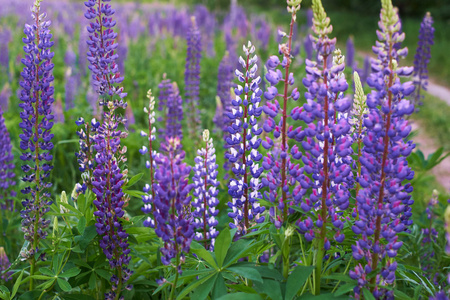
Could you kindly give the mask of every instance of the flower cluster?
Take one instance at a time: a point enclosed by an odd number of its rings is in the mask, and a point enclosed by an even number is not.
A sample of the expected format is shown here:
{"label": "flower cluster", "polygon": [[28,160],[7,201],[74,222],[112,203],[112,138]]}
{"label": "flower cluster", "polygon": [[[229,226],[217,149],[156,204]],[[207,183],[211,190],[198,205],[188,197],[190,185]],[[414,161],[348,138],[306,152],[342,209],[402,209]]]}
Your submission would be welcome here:
{"label": "flower cluster", "polygon": [[[339,50],[335,50],[336,38],[331,39],[327,36],[333,31],[329,19],[326,15],[320,1],[313,1],[314,19],[314,45],[318,55],[319,62],[306,61],[306,77],[302,81],[308,91],[305,95],[306,103],[300,108],[292,110],[292,118],[304,121],[308,125],[297,136],[306,152],[302,158],[304,165],[304,172],[298,179],[302,188],[311,191],[308,197],[302,199],[301,207],[306,216],[298,223],[300,230],[308,241],[317,238],[320,242],[318,247],[320,251],[327,251],[330,247],[330,237],[340,244],[344,239],[343,228],[345,220],[342,216],[342,211],[349,207],[350,189],[353,185],[353,178],[351,170],[353,152],[351,146],[353,141],[350,135],[351,128],[347,115],[351,107],[351,101],[343,95],[348,88],[348,84],[343,73],[345,66],[345,58]],[[328,230],[326,223],[331,223],[334,231]],[[311,218],[312,214],[316,219],[314,224]],[[329,58],[333,56],[331,65]],[[319,209],[316,216],[315,210]],[[313,230],[315,225],[318,230]]]}
{"label": "flower cluster", "polygon": [[195,17],[191,17],[191,25],[186,35],[187,45],[187,53],[185,69],[185,100],[188,107],[187,116],[191,138],[194,138],[200,124],[200,110],[198,109],[199,105],[200,74],[201,48],[201,35],[196,23]]}
{"label": "flower cluster", "polygon": [[1,107],[0,108],[0,136],[3,136],[0,140],[0,209],[11,210],[13,209],[13,200],[9,197],[15,197],[16,195],[15,191],[9,191],[9,188],[15,185],[16,183],[14,179],[15,175],[13,171],[14,171],[13,155],[11,151],[12,147],[10,137],[7,129],[5,125],[5,121]]}
{"label": "flower cluster", "polygon": [[[155,121],[155,100],[152,94],[150,89],[147,94],[149,101],[149,106],[144,108],[144,112],[148,115],[148,133],[141,131],[141,136],[148,137],[149,147],[143,146],[139,151],[142,155],[146,155],[148,152],[149,158],[146,162],[146,166],[150,171],[150,185],[146,184],[143,190],[145,194],[141,197],[144,203],[142,210],[145,214],[153,213],[155,206],[152,204],[155,198],[154,177],[154,170],[156,169],[155,158],[158,155],[154,149],[153,143],[156,138],[156,127],[154,127]],[[149,216],[144,222],[143,226],[154,228],[155,224],[154,220]]]}
{"label": "flower cluster", "polygon": [[40,1],[37,0],[31,10],[34,24],[25,26],[24,32],[26,36],[23,40],[25,44],[24,49],[26,54],[22,61],[24,68],[21,74],[23,79],[20,83],[21,88],[19,108],[24,109],[20,114],[22,121],[19,125],[23,132],[20,136],[20,147],[23,152],[20,157],[26,164],[21,167],[25,174],[22,180],[29,185],[21,191],[27,198],[21,202],[24,208],[21,212],[22,219],[22,229],[25,234],[25,238],[33,246],[28,255],[32,256],[37,251],[40,240],[46,238],[47,234],[44,230],[49,226],[50,220],[44,220],[45,213],[49,211],[49,206],[52,202],[48,190],[52,184],[46,181],[53,167],[49,164],[53,157],[50,152],[53,148],[51,129],[53,125],[52,109],[54,89],[51,85],[54,78],[52,72],[54,66],[51,60],[55,53],[50,51],[53,44],[49,27],[51,22],[45,20],[46,15],[40,13]]}
{"label": "flower cluster", "polygon": [[[394,49],[394,45],[404,41],[404,34],[399,32],[400,26],[399,17],[390,0],[383,0],[379,25],[380,29],[377,33],[379,40],[373,49],[379,58],[372,60],[372,73],[367,81],[368,85],[374,89],[367,97],[368,114],[364,118],[364,131],[362,155],[360,159],[362,167],[361,172],[357,179],[361,189],[356,197],[359,218],[352,229],[358,238],[356,245],[352,246],[354,260],[365,259],[364,264],[360,264],[349,274],[352,278],[358,280],[358,286],[354,289],[358,298],[361,290],[369,281],[372,285],[371,291],[376,298],[393,298],[392,290],[385,289],[379,286],[391,285],[394,281],[397,264],[393,259],[386,260],[385,257],[394,258],[402,244],[397,234],[405,231],[407,227],[412,224],[411,215],[411,206],[413,202],[409,194],[412,190],[411,184],[404,182],[413,178],[414,173],[409,167],[406,159],[416,145],[406,139],[412,128],[404,118],[414,111],[414,106],[405,98],[413,92],[414,88],[411,82],[401,82],[399,76],[410,76],[414,68],[404,67],[398,67],[397,58],[407,55],[407,49]],[[369,273],[378,268],[382,269],[377,275],[370,278]]]}
{"label": "flower cluster", "polygon": [[422,89],[426,91],[428,83],[428,71],[427,67],[431,58],[431,47],[434,43],[434,35],[433,20],[430,13],[427,12],[421,24],[419,32],[419,37],[418,44],[414,58],[414,73],[413,71],[414,80],[413,82],[416,87],[415,91],[411,98],[413,104],[417,106],[422,104],[421,102],[423,97],[420,93]]}
{"label": "flower cluster", "polygon": [[218,166],[216,162],[215,147],[214,149],[212,138],[209,137],[209,131],[204,129],[203,136],[203,140],[206,144],[205,147],[197,151],[198,156],[195,159],[194,174],[193,178],[194,186],[194,199],[192,203],[193,209],[194,207],[193,215],[195,219],[195,227],[197,231],[194,238],[199,241],[204,241],[205,248],[208,248],[208,240],[210,240],[210,249],[213,250],[215,239],[219,233],[215,228],[218,224],[218,221],[214,218],[218,215],[219,211],[216,207],[219,203],[217,196],[219,191],[217,187],[218,187],[220,183],[217,179],[218,171],[217,172]]}
{"label": "flower cluster", "polygon": [[[128,170],[121,170],[121,166],[126,160],[126,147],[121,147],[121,139],[127,138],[127,133],[120,130],[119,125],[124,124],[126,120],[114,112],[118,109],[126,109],[127,103],[122,99],[127,95],[119,85],[123,80],[120,74],[116,60],[118,56],[115,52],[118,45],[114,40],[117,36],[113,29],[116,22],[112,20],[113,10],[107,0],[98,1],[90,0],[84,3],[87,8],[85,16],[90,22],[87,28],[89,35],[88,45],[89,49],[87,56],[92,74],[93,84],[97,93],[100,97],[100,105],[104,107],[103,120],[102,124],[94,120],[86,128],[87,133],[81,132],[80,139],[81,150],[77,157],[81,163],[80,170],[89,169],[90,183],[96,198],[93,202],[97,209],[95,212],[97,233],[101,236],[100,245],[109,262],[111,268],[118,271],[111,277],[112,291],[105,295],[105,299],[114,299],[120,295],[123,286],[130,277],[131,272],[127,267],[131,259],[128,241],[128,235],[125,231],[121,219],[125,215],[124,209],[129,199],[123,192],[122,188],[126,181]],[[89,129],[92,134],[92,143],[89,145],[90,138]],[[130,284],[124,288],[131,289]]]}
{"label": "flower cluster", "polygon": [[123,91],[123,87],[116,87],[116,85],[121,83],[124,79],[120,75],[116,61],[118,55],[114,53],[118,45],[115,41],[117,34],[113,29],[116,23],[112,18],[115,11],[108,2],[111,0],[89,0],[84,3],[87,8],[85,16],[90,21],[87,30],[89,34],[89,39],[87,40],[88,48],[87,58],[90,64],[89,67],[92,73],[93,84],[98,94],[104,97],[107,101],[101,101],[100,105],[107,105],[110,97],[117,95],[120,99],[116,105],[125,108],[125,104],[122,99],[127,95]]}
{"label": "flower cluster", "polygon": [[234,87],[233,80],[233,67],[228,50],[219,64],[218,73],[217,95],[220,101],[217,102],[216,113],[213,120],[217,127],[225,132],[229,124],[228,113],[230,112],[232,97],[230,93],[231,88]]}
{"label": "flower cluster", "polygon": [[164,125],[160,130],[161,134],[161,140],[173,137],[178,137],[181,141],[183,137],[182,125],[183,115],[182,99],[178,87],[176,83],[171,83],[170,79],[166,79],[165,75],[163,80],[159,86],[160,90],[159,98],[159,110],[164,110],[164,119],[162,120]]}
{"label": "flower cluster", "polygon": [[161,145],[160,150],[161,154],[155,157],[155,161],[158,166],[155,172],[155,183],[154,216],[156,225],[155,232],[164,242],[164,247],[160,249],[162,254],[161,260],[163,264],[169,265],[172,258],[177,258],[176,266],[181,274],[181,269],[180,260],[184,259],[185,253],[189,252],[191,242],[194,236],[194,226],[191,214],[186,212],[190,207],[191,197],[189,194],[193,186],[188,183],[191,168],[183,162],[185,155],[178,136],[167,138]]}
{"label": "flower cluster", "polygon": [[10,272],[5,272],[6,270],[10,268],[11,264],[7,256],[3,247],[0,247],[0,279],[4,281],[8,281],[11,279],[11,275],[15,272],[9,271]]}
{"label": "flower cluster", "polygon": [[224,155],[232,165],[232,170],[234,177],[230,179],[228,186],[228,192],[232,197],[232,201],[227,204],[233,210],[227,215],[235,221],[229,225],[233,228],[238,228],[239,233],[245,234],[250,226],[250,221],[254,221],[260,223],[264,221],[264,216],[261,215],[265,208],[260,206],[258,199],[260,198],[259,186],[260,182],[259,178],[264,169],[258,165],[263,156],[257,151],[262,142],[258,136],[262,133],[262,129],[258,125],[258,119],[262,112],[262,107],[259,106],[261,99],[262,92],[259,87],[262,79],[256,74],[257,68],[257,56],[253,55],[255,48],[249,41],[247,47],[244,44],[243,48],[246,58],[239,57],[239,62],[243,69],[243,72],[236,70],[235,73],[240,83],[244,83],[244,88],[239,84],[235,90],[236,98],[232,103],[233,107],[228,115],[230,122],[228,129],[229,136],[226,140],[230,147],[229,152]]}
{"label": "flower cluster", "polygon": [[[302,173],[302,169],[293,161],[301,158],[302,154],[297,146],[293,146],[289,152],[288,140],[295,137],[298,131],[288,124],[289,117],[287,111],[288,100],[299,100],[300,94],[295,87],[289,95],[288,90],[295,82],[293,74],[289,72],[292,61],[292,41],[294,32],[296,13],[300,8],[299,4],[289,7],[291,14],[291,20],[289,34],[279,31],[282,43],[283,37],[287,37],[287,43],[283,43],[279,45],[279,53],[282,57],[281,62],[279,57],[274,55],[270,57],[266,64],[268,71],[265,77],[270,84],[264,95],[267,101],[263,109],[267,117],[262,128],[268,133],[273,132],[274,141],[268,135],[261,145],[266,149],[269,150],[267,156],[263,160],[262,166],[267,172],[267,176],[262,179],[262,187],[269,187],[269,191],[265,193],[265,198],[274,204],[269,209],[270,220],[274,223],[277,228],[280,228],[282,223],[287,219],[289,201],[294,200],[297,204],[302,196],[299,189],[294,189],[295,196],[291,194],[290,187],[294,186],[296,182],[296,178]],[[282,83],[282,94],[279,94],[277,84]],[[282,100],[281,105],[277,99],[279,96]]]}

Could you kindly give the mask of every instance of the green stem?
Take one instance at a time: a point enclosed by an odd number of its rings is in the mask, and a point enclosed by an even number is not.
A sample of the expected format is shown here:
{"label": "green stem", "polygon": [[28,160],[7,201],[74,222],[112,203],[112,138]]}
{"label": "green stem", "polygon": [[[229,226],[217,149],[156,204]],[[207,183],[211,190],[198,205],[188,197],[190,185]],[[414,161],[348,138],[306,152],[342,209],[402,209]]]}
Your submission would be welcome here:
{"label": "green stem", "polygon": [[324,253],[325,253],[324,246],[324,239],[319,239],[319,244],[316,255],[316,264],[314,276],[314,285],[315,289],[314,291],[314,295],[319,295],[320,293],[321,285],[320,285],[322,269]]}
{"label": "green stem", "polygon": [[283,275],[285,279],[287,279],[289,275],[290,265],[290,241],[291,237],[286,237],[284,243],[282,251],[283,263]]}
{"label": "green stem", "polygon": [[175,292],[179,275],[179,273],[177,267],[178,266],[180,265],[180,254],[178,251],[177,255],[176,260],[177,261],[175,269],[176,273],[174,282],[172,288],[171,293],[169,299],[170,300],[174,300]]}

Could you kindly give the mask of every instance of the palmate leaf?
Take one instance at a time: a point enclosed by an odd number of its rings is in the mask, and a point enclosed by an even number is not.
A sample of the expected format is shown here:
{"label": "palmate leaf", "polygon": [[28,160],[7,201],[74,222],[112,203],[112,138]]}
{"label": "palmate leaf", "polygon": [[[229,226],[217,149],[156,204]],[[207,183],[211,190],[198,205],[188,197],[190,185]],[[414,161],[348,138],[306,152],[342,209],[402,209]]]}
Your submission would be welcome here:
{"label": "palmate leaf", "polygon": [[225,258],[224,262],[223,267],[226,268],[241,258],[243,258],[256,249],[264,245],[265,241],[254,242],[254,240],[248,240],[240,239],[232,244]]}
{"label": "palmate leaf", "polygon": [[219,299],[216,300],[262,300],[261,296],[257,294],[251,294],[240,292],[241,293],[236,293],[228,294],[219,298]]}
{"label": "palmate leaf", "polygon": [[63,291],[68,292],[72,289],[71,285],[65,280],[61,278],[57,278],[57,281],[58,285]]}
{"label": "palmate leaf", "polygon": [[214,252],[216,257],[217,263],[219,268],[222,268],[224,260],[229,249],[231,244],[232,236],[230,235],[230,231],[228,227],[226,227],[223,231],[222,230],[216,240],[215,245]]}
{"label": "palmate leaf", "polygon": [[292,300],[295,296],[300,290],[314,269],[314,267],[312,266],[297,266],[292,272],[289,276],[287,280],[286,287],[285,296],[285,300]]}
{"label": "palmate leaf", "polygon": [[237,274],[246,278],[250,280],[256,281],[261,283],[264,281],[263,280],[260,274],[255,268],[240,266],[231,266],[226,269],[226,270]]}
{"label": "palmate leaf", "polygon": [[193,281],[184,289],[183,289],[177,297],[176,299],[178,300],[182,299],[199,286],[203,284],[207,281],[212,278],[217,278],[214,276],[217,276],[217,272],[212,271],[211,273],[202,277],[199,277],[198,280],[194,281]]}
{"label": "palmate leaf", "polygon": [[282,300],[283,298],[280,283],[281,282],[269,279],[264,279],[263,283],[256,282],[254,283],[257,291],[260,293],[265,294],[273,300]]}
{"label": "palmate leaf", "polygon": [[220,269],[219,268],[216,261],[213,257],[211,253],[212,252],[207,251],[203,246],[198,243],[194,241],[192,241],[190,251],[195,254],[200,258],[207,262],[211,268],[213,268],[216,270]]}

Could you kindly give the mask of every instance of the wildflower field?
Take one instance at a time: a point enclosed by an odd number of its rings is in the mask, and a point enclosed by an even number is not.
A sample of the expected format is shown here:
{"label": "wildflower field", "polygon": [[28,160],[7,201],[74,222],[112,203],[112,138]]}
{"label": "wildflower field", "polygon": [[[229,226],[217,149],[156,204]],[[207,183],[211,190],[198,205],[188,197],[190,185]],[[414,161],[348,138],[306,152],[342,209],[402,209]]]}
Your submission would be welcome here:
{"label": "wildflower field", "polygon": [[[433,15],[424,10],[413,48],[405,33],[396,0],[380,0],[378,29],[360,39],[373,38],[371,44],[357,45],[358,36],[350,33],[340,41],[333,31],[346,21],[334,23],[321,0],[274,0],[276,9],[254,9],[253,3],[233,0],[220,8],[179,1],[138,2],[109,0],[0,0],[0,249],[0,299],[219,299],[224,300],[283,299],[450,299],[450,221],[449,194],[432,171],[449,157],[448,105],[428,94],[429,68],[443,77],[446,61],[432,62],[435,33]],[[416,142],[418,124],[428,124],[439,137],[440,147],[426,157]]]}

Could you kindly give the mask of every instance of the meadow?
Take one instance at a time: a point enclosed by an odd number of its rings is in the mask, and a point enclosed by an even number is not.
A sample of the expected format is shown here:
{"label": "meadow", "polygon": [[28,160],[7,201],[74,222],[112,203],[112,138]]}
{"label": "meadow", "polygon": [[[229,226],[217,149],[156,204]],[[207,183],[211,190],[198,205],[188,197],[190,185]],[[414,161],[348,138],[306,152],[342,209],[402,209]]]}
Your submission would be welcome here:
{"label": "meadow", "polygon": [[[0,0],[0,299],[371,299],[449,299],[450,213],[448,192],[431,172],[448,157],[450,131],[447,118],[450,107],[425,91],[429,77],[447,85],[445,23],[424,12],[421,21],[401,20],[394,0],[381,0],[379,15],[369,16],[356,28],[350,12],[330,11],[318,0],[303,4],[301,0],[278,1],[272,11],[234,1],[229,5],[213,10],[201,4],[144,3],[109,0],[66,1],[36,0]],[[440,147],[427,157],[415,143],[418,134],[411,127],[416,121]]]}

